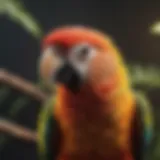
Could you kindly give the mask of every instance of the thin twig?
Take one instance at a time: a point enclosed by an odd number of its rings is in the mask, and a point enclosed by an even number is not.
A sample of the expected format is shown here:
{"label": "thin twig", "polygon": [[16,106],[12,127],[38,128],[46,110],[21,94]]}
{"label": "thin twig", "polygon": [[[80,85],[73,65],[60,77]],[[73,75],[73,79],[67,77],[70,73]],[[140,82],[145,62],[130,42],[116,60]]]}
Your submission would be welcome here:
{"label": "thin twig", "polygon": [[17,124],[13,123],[10,122],[4,119],[0,119],[0,132],[2,132],[10,135],[19,139],[24,139],[22,140],[36,142],[37,140],[37,136],[36,132],[31,130],[27,128],[25,128]]}
{"label": "thin twig", "polygon": [[33,97],[37,100],[39,101],[43,101],[46,100],[47,96],[48,95],[40,90],[40,89],[30,82],[16,75],[12,74],[4,69],[0,69],[0,83],[3,83],[7,85],[11,86],[11,87],[23,92],[26,94],[27,94]]}
{"label": "thin twig", "polygon": [[[16,75],[12,74],[4,69],[0,69],[0,82],[1,84],[5,84],[26,94],[32,97],[41,102],[43,102],[47,99],[48,95],[40,90],[41,89],[35,86],[35,85],[28,81]],[[17,124],[10,122],[2,118],[0,118],[0,133],[4,133],[10,135],[19,139],[22,139],[26,141],[35,142],[37,141],[37,134],[36,132],[29,129],[21,126]]]}

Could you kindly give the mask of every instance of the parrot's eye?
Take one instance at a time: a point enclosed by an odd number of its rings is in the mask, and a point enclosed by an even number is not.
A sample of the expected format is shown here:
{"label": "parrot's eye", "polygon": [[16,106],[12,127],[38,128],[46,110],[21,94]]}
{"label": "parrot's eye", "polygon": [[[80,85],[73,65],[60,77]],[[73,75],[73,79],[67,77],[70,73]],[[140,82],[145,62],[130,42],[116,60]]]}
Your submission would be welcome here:
{"label": "parrot's eye", "polygon": [[80,73],[82,78],[85,78],[87,75],[89,65],[92,59],[96,54],[97,53],[95,48],[89,44],[87,43],[82,43],[84,44],[79,44],[75,46],[69,51],[71,53],[67,54],[70,56],[68,57],[70,62],[75,69]]}
{"label": "parrot's eye", "polygon": [[79,54],[77,55],[79,60],[86,60],[84,59],[88,56],[90,49],[88,46],[84,46],[80,48],[79,49],[77,53]]}
{"label": "parrot's eye", "polygon": [[83,44],[82,44],[75,46],[72,50],[72,52],[75,58],[80,61],[86,61],[90,59],[94,54],[95,56],[95,49],[93,47],[86,43]]}

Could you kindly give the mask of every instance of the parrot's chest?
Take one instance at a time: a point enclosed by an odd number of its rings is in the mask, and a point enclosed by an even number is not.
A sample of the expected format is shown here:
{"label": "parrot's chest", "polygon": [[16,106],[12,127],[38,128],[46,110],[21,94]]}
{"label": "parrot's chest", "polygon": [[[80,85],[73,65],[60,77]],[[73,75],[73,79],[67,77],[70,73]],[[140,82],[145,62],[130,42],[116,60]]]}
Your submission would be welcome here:
{"label": "parrot's chest", "polygon": [[[107,160],[106,157],[110,157],[111,159],[116,160],[120,157],[123,157],[128,146],[127,147],[128,141],[128,126],[127,121],[123,126],[119,125],[119,121],[102,115],[99,117],[95,117],[92,115],[91,117],[83,115],[79,116],[81,117],[77,117],[77,119],[71,124],[67,127],[66,125],[65,131],[66,130],[63,149],[63,153],[68,157],[67,160],[80,160],[78,159],[88,160],[92,159],[93,160]],[[87,156],[91,156],[90,158]],[[124,160],[124,158],[121,159]]]}

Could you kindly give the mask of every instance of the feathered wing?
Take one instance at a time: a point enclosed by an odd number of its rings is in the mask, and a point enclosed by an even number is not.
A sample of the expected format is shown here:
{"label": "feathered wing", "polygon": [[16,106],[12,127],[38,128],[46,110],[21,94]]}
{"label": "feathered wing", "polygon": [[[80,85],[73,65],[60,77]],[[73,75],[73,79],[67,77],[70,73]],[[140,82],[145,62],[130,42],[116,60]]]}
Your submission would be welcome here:
{"label": "feathered wing", "polygon": [[151,108],[149,104],[144,101],[140,95],[137,95],[137,99],[136,111],[133,122],[132,133],[132,147],[133,155],[135,160],[143,160],[144,158],[144,153],[146,153],[151,142],[153,134],[153,120]]}
{"label": "feathered wing", "polygon": [[40,114],[40,117],[38,123],[38,146],[39,158],[42,160],[56,160],[57,157],[59,152],[60,146],[61,136],[60,129],[58,123],[54,117],[52,116],[55,114],[53,114],[55,103],[55,99],[52,98],[51,100],[47,101],[47,102],[42,110]]}

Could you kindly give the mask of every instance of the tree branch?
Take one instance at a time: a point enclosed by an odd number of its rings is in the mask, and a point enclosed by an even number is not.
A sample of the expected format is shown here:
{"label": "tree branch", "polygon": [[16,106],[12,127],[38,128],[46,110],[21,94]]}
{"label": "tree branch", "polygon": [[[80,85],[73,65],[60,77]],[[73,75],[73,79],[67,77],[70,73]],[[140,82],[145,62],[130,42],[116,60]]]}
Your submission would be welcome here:
{"label": "tree branch", "polygon": [[[12,74],[4,69],[1,69],[0,67],[0,84],[4,84],[9,86],[26,94],[32,97],[41,102],[43,102],[47,99],[48,95],[44,92],[40,90],[41,89],[35,86],[35,85],[28,81],[16,75]],[[36,142],[37,140],[37,134],[36,132],[29,129],[21,126],[17,124],[10,122],[2,118],[0,118],[0,133],[4,133],[10,135],[19,139],[20,139],[31,142]]]}
{"label": "tree branch", "polygon": [[25,128],[17,124],[13,123],[10,122],[4,119],[0,119],[0,132],[2,132],[10,135],[19,139],[20,139],[31,142],[36,142],[37,140],[37,136],[36,132],[31,130],[27,128]]}
{"label": "tree branch", "polygon": [[35,98],[36,100],[41,101],[42,101],[46,100],[47,96],[47,94],[43,92],[37,87],[33,84],[26,80],[16,75],[10,73],[4,69],[0,69],[0,83],[1,83],[11,86],[11,87],[23,92],[26,94],[27,94]]}

